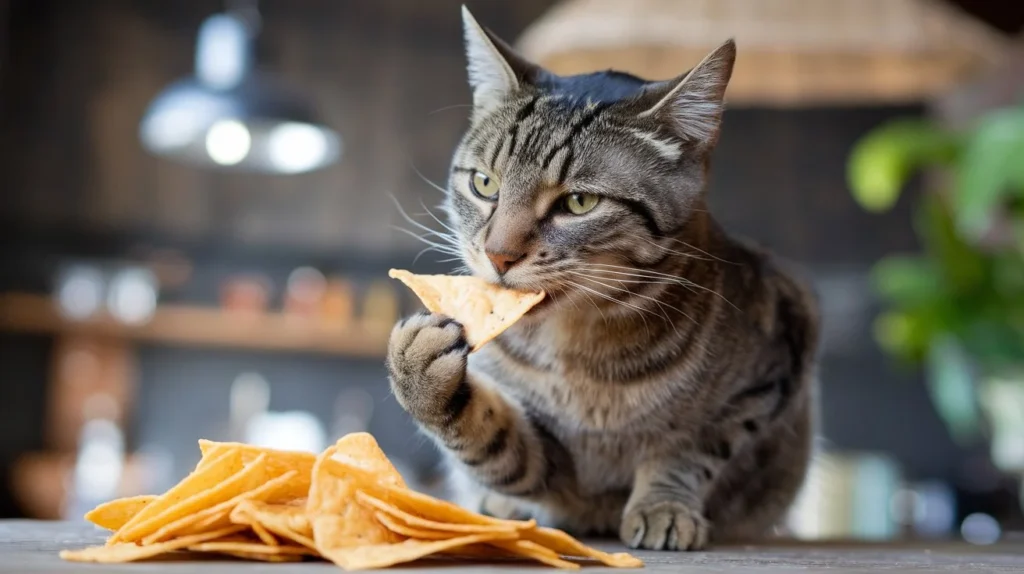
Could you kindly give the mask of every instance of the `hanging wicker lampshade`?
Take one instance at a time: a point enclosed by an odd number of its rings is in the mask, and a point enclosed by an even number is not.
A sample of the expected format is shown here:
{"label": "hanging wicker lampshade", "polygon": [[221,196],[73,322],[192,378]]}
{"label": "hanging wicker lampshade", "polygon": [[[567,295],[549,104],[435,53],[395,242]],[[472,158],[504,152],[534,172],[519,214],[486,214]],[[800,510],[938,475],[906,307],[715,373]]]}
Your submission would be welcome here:
{"label": "hanging wicker lampshade", "polygon": [[630,72],[649,79],[667,79],[681,74],[729,37],[737,39],[738,57],[727,97],[732,104],[787,105],[893,103],[920,101],[943,91],[972,74],[996,66],[1005,53],[1006,37],[939,0],[563,0],[523,33],[517,47],[526,56],[557,73],[570,74],[610,68]]}

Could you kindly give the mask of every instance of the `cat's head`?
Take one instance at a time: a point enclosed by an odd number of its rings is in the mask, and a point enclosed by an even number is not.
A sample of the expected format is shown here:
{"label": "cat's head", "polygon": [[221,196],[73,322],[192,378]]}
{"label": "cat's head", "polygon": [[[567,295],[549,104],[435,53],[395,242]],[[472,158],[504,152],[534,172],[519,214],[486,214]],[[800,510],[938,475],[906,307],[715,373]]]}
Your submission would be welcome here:
{"label": "cat's head", "polygon": [[545,290],[551,293],[603,289],[585,276],[605,276],[611,266],[644,267],[664,258],[696,209],[702,209],[708,158],[718,136],[725,92],[735,59],[735,44],[728,40],[691,70],[669,81],[649,81],[614,71],[559,77],[524,59],[491,32],[481,27],[464,7],[463,12],[469,80],[474,100],[470,127],[453,155],[446,208],[459,243],[459,253],[473,274],[508,287]]}

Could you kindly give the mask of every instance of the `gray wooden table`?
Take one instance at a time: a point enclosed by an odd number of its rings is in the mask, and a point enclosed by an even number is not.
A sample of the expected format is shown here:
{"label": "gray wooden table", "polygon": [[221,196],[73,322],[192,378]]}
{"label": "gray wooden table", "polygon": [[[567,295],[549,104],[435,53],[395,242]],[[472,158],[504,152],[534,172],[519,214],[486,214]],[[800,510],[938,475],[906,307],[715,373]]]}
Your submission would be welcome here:
{"label": "gray wooden table", "polygon": [[[779,543],[754,547],[730,547],[702,553],[635,553],[647,563],[646,573],[809,573],[826,572],[834,574],[886,571],[895,572],[1024,573],[1024,540],[982,547],[959,544],[903,544],[899,545]],[[102,543],[106,534],[87,523],[22,521],[0,521],[0,573],[28,572],[157,574],[194,572],[263,574],[269,572],[277,574],[322,574],[342,571],[327,563],[271,564],[228,560],[204,561],[169,560],[121,565],[98,565],[67,563],[57,557],[61,549],[82,547]],[[522,563],[508,564],[460,564],[444,561],[428,561],[412,566],[389,569],[384,572],[401,572],[476,573],[490,571],[556,571],[550,568],[526,566]],[[582,572],[623,572],[603,568],[585,567]],[[622,551],[613,543],[595,544],[608,550]]]}

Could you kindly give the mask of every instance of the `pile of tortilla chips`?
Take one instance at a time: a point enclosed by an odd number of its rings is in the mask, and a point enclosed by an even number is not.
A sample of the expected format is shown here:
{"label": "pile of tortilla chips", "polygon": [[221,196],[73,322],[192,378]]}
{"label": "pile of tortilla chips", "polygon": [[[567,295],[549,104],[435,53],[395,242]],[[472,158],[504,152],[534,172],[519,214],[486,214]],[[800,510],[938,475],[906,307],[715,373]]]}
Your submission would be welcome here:
{"label": "pile of tortilla chips", "polygon": [[85,516],[90,521],[113,532],[105,545],[60,553],[65,560],[106,563],[132,562],[183,551],[273,562],[299,561],[309,557],[329,560],[346,570],[381,568],[434,556],[446,556],[452,559],[528,559],[564,569],[578,569],[583,561],[595,561],[614,567],[641,567],[643,562],[627,554],[609,554],[583,545],[562,531],[539,527],[532,521],[509,521],[479,515],[452,504],[410,490],[370,434],[358,433],[347,435],[318,456],[308,453],[278,451],[240,444],[199,441],[203,457],[193,472],[163,495],[125,498],[100,505]]}

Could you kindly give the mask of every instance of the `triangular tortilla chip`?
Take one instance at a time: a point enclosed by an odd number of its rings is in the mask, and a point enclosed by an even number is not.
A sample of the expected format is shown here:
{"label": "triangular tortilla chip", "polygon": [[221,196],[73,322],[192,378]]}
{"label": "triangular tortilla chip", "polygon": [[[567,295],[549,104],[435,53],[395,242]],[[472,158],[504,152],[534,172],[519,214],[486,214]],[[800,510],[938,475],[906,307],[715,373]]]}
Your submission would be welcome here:
{"label": "triangular tortilla chip", "polygon": [[425,541],[410,539],[395,543],[326,549],[321,551],[323,556],[347,571],[377,569],[410,562],[444,551],[483,542],[515,538],[515,533],[490,533],[469,535],[443,540]]}
{"label": "triangular tortilla chip", "polygon": [[101,527],[115,532],[130,520],[147,505],[158,498],[156,495],[141,495],[132,497],[116,499],[99,505],[84,516],[86,520]]}
{"label": "triangular tortilla chip", "polygon": [[243,468],[242,458],[237,450],[221,450],[206,466],[200,466],[176,485],[156,499],[148,503],[108,539],[107,544],[111,545],[121,542],[133,542],[159,528],[159,524],[151,530],[148,528],[154,525],[152,520],[193,496],[202,494],[211,487],[227,480]]}
{"label": "triangular tortilla chip", "polygon": [[360,468],[377,476],[377,480],[397,487],[408,488],[400,474],[379,446],[376,440],[371,434],[364,432],[354,432],[344,436],[336,442],[336,449],[332,456],[334,460]]}
{"label": "triangular tortilla chip", "polygon": [[129,542],[109,545],[89,547],[81,550],[67,550],[61,551],[60,556],[63,560],[79,562],[114,563],[132,562],[155,557],[185,548],[189,546],[224,537],[244,530],[245,526],[233,526],[223,529],[179,538],[146,546],[142,546]]}
{"label": "triangular tortilla chip", "polygon": [[428,310],[453,318],[464,326],[467,341],[471,347],[471,351],[475,351],[502,333],[546,297],[544,292],[527,292],[502,288],[472,276],[417,275],[405,270],[392,269],[388,272],[390,277],[400,280],[414,292]]}

